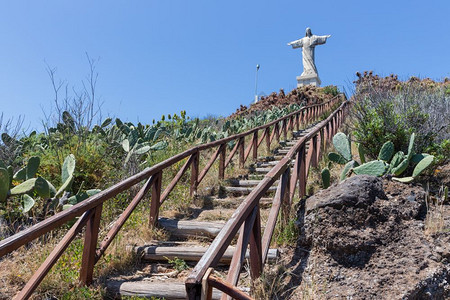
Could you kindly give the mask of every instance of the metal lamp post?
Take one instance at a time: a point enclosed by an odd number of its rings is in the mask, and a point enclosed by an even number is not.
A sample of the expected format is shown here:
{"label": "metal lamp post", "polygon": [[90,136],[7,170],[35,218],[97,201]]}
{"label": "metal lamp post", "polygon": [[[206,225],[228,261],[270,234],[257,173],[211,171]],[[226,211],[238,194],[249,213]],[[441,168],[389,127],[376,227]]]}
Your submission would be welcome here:
{"label": "metal lamp post", "polygon": [[260,66],[258,63],[256,66],[255,84],[255,99],[254,103],[258,102],[257,87],[258,75],[258,71],[260,67]]}

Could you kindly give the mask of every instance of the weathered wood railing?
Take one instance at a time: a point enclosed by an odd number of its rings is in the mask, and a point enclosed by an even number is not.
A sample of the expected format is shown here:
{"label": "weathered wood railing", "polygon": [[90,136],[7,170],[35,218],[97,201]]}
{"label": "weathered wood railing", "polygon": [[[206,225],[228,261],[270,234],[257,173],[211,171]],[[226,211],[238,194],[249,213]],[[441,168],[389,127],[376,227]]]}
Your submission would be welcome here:
{"label": "weathered wood railing", "polygon": [[[74,219],[80,217],[37,270],[22,290],[16,295],[15,299],[26,299],[30,296],[77,235],[85,226],[84,244],[80,274],[80,283],[87,284],[92,283],[94,266],[104,253],[133,211],[144,197],[151,190],[149,225],[154,226],[158,220],[159,209],[182,176],[190,167],[191,171],[190,182],[190,192],[191,196],[195,194],[198,186],[218,157],[219,159],[219,179],[223,179],[225,175],[225,170],[232,160],[237,151],[239,151],[239,166],[243,166],[251,152],[253,160],[257,158],[259,145],[265,140],[268,150],[275,137],[278,141],[282,134],[286,139],[288,131],[299,130],[300,124],[306,124],[318,119],[323,113],[329,112],[334,105],[340,101],[340,95],[324,103],[308,106],[262,126],[257,127],[248,131],[206,144],[196,146],[142,171],[79,203],[66,210],[60,212],[12,236],[0,241],[0,258],[7,254]],[[140,183],[145,180],[145,183],[126,208],[115,222],[97,248],[100,223],[103,203],[121,193]],[[164,170],[185,159],[187,160],[166,188],[162,191],[162,175]],[[218,147],[200,172],[200,152]],[[228,156],[226,156],[226,145],[231,141],[237,141]],[[259,221],[259,210],[255,209],[252,215],[255,220],[252,224]],[[256,240],[250,243],[252,249],[256,249],[260,252],[262,246],[255,244]],[[258,236],[258,227],[249,226],[248,230],[254,230],[254,235]],[[245,139],[249,135],[250,142],[245,149]],[[254,270],[255,274],[259,273],[260,263]],[[263,134],[258,138],[260,130]],[[246,219],[250,213],[246,213]]]}
{"label": "weathered wood railing", "polygon": [[[290,208],[298,182],[300,198],[306,195],[306,184],[310,166],[317,167],[322,149],[337,131],[343,121],[348,103],[347,100],[325,120],[317,124],[303,137],[295,144],[281,161],[277,163],[245,199],[226,223],[188,277],[185,284],[187,293],[189,299],[211,299],[212,287],[219,289],[223,292],[222,300],[226,300],[230,297],[237,299],[251,299],[248,295],[236,288],[246,251],[248,246],[250,252],[249,263],[250,275],[252,279],[258,278],[261,274],[267,255],[272,237],[281,207]],[[226,281],[220,279],[212,275],[212,268],[217,264],[240,228],[235,252],[231,262]],[[280,178],[263,235],[261,233],[261,227],[259,201],[273,184]],[[292,161],[294,165],[292,174],[290,173]],[[309,151],[305,150],[309,141]],[[289,215],[285,211],[284,218]]]}

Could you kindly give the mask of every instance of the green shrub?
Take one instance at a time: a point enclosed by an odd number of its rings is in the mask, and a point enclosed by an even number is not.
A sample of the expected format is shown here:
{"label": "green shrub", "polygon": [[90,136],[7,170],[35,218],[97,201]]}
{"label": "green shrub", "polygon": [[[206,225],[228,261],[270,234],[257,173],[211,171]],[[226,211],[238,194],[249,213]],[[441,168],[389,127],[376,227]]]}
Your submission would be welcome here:
{"label": "green shrub", "polygon": [[352,114],[354,118],[353,135],[356,141],[362,144],[367,151],[368,156],[375,158],[381,145],[389,140],[393,142],[395,149],[406,152],[410,136],[413,132],[416,134],[415,153],[425,152],[430,145],[439,145],[445,140],[450,138],[450,98],[446,91],[446,86],[429,80],[410,79],[406,82],[400,82],[394,77],[389,77],[382,79],[376,76],[368,76],[360,78],[357,82],[356,91],[354,98],[355,102]]}

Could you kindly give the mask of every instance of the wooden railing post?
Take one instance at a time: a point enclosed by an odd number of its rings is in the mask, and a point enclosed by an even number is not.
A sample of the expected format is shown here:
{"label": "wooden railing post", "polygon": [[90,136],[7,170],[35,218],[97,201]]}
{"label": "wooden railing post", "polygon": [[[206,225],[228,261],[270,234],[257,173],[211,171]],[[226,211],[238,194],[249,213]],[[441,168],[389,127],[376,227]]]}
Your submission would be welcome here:
{"label": "wooden railing post", "polygon": [[191,165],[191,171],[190,190],[190,197],[192,197],[196,195],[198,185],[199,167],[199,153],[198,151],[192,154],[193,158]]}
{"label": "wooden railing post", "polygon": [[239,138],[239,167],[242,168],[244,167],[245,161],[245,141],[244,137],[240,137],[242,138]]}
{"label": "wooden railing post", "polygon": [[221,147],[219,159],[219,180],[223,180],[224,179],[225,169],[226,150],[226,143],[219,146]]}
{"label": "wooden railing post", "polygon": [[271,153],[270,148],[271,141],[270,136],[270,128],[268,127],[264,130],[266,130],[265,136],[266,146],[266,153],[269,155]]}
{"label": "wooden railing post", "polygon": [[282,214],[283,226],[286,226],[288,223],[290,215],[290,211],[292,203],[291,201],[290,194],[291,186],[290,188],[291,181],[291,177],[290,168],[287,168],[286,170],[281,177],[282,184],[286,186],[285,187],[281,196],[283,200],[282,201]]}
{"label": "wooden railing post", "polygon": [[280,141],[280,131],[279,124],[278,121],[275,125],[274,130],[275,130],[275,134],[278,144]]}
{"label": "wooden railing post", "polygon": [[307,166],[306,165],[306,155],[305,146],[303,145],[300,149],[297,158],[299,161],[299,169],[300,167],[299,174],[299,197],[300,199],[306,195],[306,182],[307,184],[306,170]]}
{"label": "wooden railing post", "polygon": [[316,134],[310,141],[309,150],[307,151],[312,151],[312,155],[311,164],[313,167],[317,167],[318,166],[317,153],[317,140],[318,138]]}
{"label": "wooden railing post", "polygon": [[156,224],[158,220],[160,204],[161,193],[162,175],[162,170],[154,175],[153,176],[152,188],[152,192],[150,206],[149,227],[153,227],[157,225]]}
{"label": "wooden railing post", "polygon": [[100,223],[103,203],[102,203],[92,209],[95,210],[87,222],[85,233],[84,243],[80,273],[80,282],[85,285],[89,285],[92,283],[96,252],[98,237]]}
{"label": "wooden railing post", "polygon": [[250,254],[250,271],[251,277],[254,281],[261,275],[262,271],[262,255],[261,232],[261,222],[260,218],[259,203],[256,207],[257,211],[256,216],[251,233],[250,238],[249,246]]}
{"label": "wooden railing post", "polygon": [[253,145],[252,144],[253,152],[253,160],[255,160],[255,162],[258,156],[258,131],[256,131],[253,133],[253,137],[252,141]]}
{"label": "wooden railing post", "polygon": [[300,129],[300,122],[299,113],[295,114],[295,120],[296,128],[295,126],[296,131],[299,131]]}
{"label": "wooden railing post", "polygon": [[283,135],[284,141],[287,141],[287,130],[288,132],[287,125],[287,120],[285,119],[283,119],[282,127],[283,129]]}

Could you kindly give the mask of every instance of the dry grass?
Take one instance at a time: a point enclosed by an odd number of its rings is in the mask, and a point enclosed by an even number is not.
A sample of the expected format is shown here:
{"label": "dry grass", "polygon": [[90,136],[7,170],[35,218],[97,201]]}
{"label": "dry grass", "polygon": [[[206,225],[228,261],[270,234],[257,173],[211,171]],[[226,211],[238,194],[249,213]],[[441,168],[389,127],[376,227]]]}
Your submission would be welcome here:
{"label": "dry grass", "polygon": [[448,197],[444,194],[444,187],[442,186],[437,197],[433,197],[429,195],[427,190],[426,203],[427,213],[425,221],[425,234],[430,235],[443,232],[447,230],[445,227],[445,219],[444,221],[445,216],[444,203],[447,199],[444,198]]}
{"label": "dry grass", "polygon": [[[265,265],[263,272],[261,276],[255,280],[251,281],[251,286],[252,296],[256,299],[266,300],[270,300],[281,299],[280,296],[284,288],[283,282],[287,274],[284,262],[279,261],[274,265]],[[248,278],[250,277],[248,274]]]}
{"label": "dry grass", "polygon": [[295,294],[297,299],[308,300],[319,300],[326,299],[325,295],[327,291],[327,281],[319,281],[314,271],[315,269],[319,267],[314,261],[307,267],[310,269],[309,276],[303,276],[302,281],[300,285],[296,290]]}

